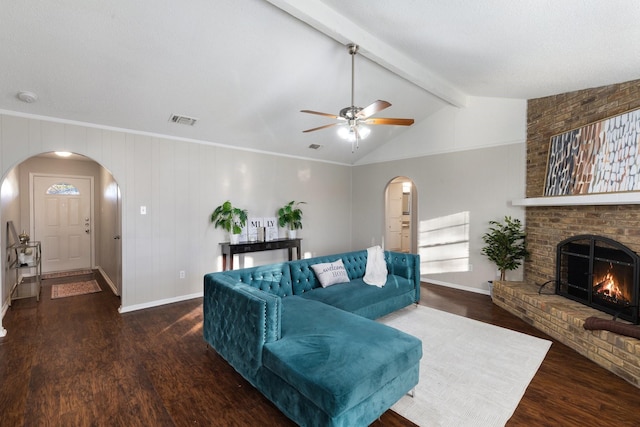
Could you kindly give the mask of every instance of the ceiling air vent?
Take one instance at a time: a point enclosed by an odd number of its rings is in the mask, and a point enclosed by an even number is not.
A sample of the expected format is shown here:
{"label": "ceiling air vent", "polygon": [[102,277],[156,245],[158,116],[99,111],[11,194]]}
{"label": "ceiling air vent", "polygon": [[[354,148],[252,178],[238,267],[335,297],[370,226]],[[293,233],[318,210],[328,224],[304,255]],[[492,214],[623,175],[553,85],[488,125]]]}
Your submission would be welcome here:
{"label": "ceiling air vent", "polygon": [[174,114],[172,115],[171,115],[169,120],[170,122],[180,124],[192,126],[196,123],[198,119],[196,118],[191,117],[183,115]]}

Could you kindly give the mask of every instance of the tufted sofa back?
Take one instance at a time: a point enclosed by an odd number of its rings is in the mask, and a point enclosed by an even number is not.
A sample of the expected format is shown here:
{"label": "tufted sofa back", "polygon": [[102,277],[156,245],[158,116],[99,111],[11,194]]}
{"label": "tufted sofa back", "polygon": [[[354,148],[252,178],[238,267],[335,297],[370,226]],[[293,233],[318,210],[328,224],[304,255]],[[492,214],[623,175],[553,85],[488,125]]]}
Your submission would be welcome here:
{"label": "tufted sofa back", "polygon": [[[334,262],[341,258],[350,280],[364,277],[366,271],[367,255],[367,250],[361,250],[346,253],[323,256],[236,270],[226,271],[221,273],[237,281],[269,293],[283,297],[294,295],[299,295],[305,292],[321,286],[311,266],[315,264]],[[419,258],[415,255],[385,251],[385,257],[388,273],[403,277],[419,283]],[[420,292],[418,286],[416,292]]]}
{"label": "tufted sofa back", "polygon": [[356,278],[362,278],[365,274],[367,258],[367,250],[358,251],[311,258],[294,261],[289,262],[291,273],[292,286],[294,295],[298,295],[310,290],[321,286],[312,269],[311,266],[315,264],[334,262],[341,258],[351,281]]}
{"label": "tufted sofa back", "polygon": [[289,263],[277,263],[268,265],[229,271],[222,273],[240,282],[241,282],[263,291],[283,297],[289,296],[293,295],[292,282],[290,272]]}

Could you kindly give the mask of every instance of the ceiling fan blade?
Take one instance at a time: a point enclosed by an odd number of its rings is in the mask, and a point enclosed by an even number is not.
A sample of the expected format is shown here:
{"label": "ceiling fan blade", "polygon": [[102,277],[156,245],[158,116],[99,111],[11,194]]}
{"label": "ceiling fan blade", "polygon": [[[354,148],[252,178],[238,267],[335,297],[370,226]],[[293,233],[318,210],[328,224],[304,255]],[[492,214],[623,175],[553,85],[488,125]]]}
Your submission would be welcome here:
{"label": "ceiling fan blade", "polygon": [[301,112],[306,113],[324,116],[329,117],[336,119],[340,119],[340,117],[333,114],[326,113],[309,110],[300,110]]}
{"label": "ceiling fan blade", "polygon": [[339,123],[334,123],[330,124],[314,128],[305,130],[302,132],[305,133],[315,131],[331,127],[336,125]]}
{"label": "ceiling fan blade", "polygon": [[414,119],[392,118],[368,118],[370,119],[363,120],[362,123],[370,125],[392,125],[409,126],[414,123]]}
{"label": "ceiling fan blade", "polygon": [[359,111],[355,116],[360,119],[364,119],[381,111],[391,106],[391,105],[388,101],[378,100],[373,103]]}

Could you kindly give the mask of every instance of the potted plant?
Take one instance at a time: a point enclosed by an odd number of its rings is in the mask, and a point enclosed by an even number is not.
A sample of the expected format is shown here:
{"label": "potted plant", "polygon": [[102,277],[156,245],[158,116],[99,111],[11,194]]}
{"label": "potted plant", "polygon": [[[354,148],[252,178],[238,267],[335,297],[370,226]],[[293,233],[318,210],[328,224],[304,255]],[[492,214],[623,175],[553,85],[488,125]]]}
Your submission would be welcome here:
{"label": "potted plant", "polygon": [[247,219],[247,211],[233,206],[230,201],[226,201],[215,209],[211,215],[210,222],[214,223],[215,228],[221,228],[229,233],[230,243],[237,244],[243,227],[246,225]]}
{"label": "potted plant", "polygon": [[522,260],[526,259],[529,254],[526,248],[526,234],[519,219],[513,219],[509,216],[505,216],[504,222],[492,221],[488,222],[491,226],[488,232],[484,234],[483,240],[486,245],[481,252],[494,262],[500,271],[500,280],[505,280],[506,270],[516,270],[520,265]]}
{"label": "potted plant", "polygon": [[288,235],[290,239],[296,238],[296,230],[302,229],[302,211],[299,206],[307,202],[299,202],[291,201],[277,211],[278,217],[278,222],[280,227],[288,227]]}

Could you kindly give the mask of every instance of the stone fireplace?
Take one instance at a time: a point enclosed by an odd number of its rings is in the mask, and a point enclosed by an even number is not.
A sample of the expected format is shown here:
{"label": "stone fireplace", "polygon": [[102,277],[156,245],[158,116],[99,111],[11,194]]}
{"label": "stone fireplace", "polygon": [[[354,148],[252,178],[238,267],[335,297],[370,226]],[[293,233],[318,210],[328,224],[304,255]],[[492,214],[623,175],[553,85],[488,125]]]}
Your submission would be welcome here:
{"label": "stone fireplace", "polygon": [[[526,208],[525,220],[527,236],[527,245],[531,255],[529,260],[524,264],[526,282],[541,284],[556,277],[556,248],[559,243],[574,236],[587,234],[602,236],[617,241],[636,253],[640,253],[640,204],[597,204],[531,206]],[[528,101],[526,198],[538,198],[544,196],[544,185],[550,140],[552,136],[640,107],[640,80],[630,82],[558,95]]]}
{"label": "stone fireplace", "polygon": [[[612,317],[601,297],[598,309],[556,294],[555,289],[539,289],[543,283],[555,283],[557,274],[557,250],[559,245],[577,236],[594,235],[617,242],[633,253],[640,253],[640,196],[636,202],[615,203],[615,198],[609,198],[604,202],[566,202],[526,205],[525,223],[530,257],[524,264],[524,283],[514,284],[503,282],[494,284],[494,302],[599,364],[640,387],[640,340],[621,336],[605,331],[585,331],[582,326],[588,316]],[[528,101],[527,122],[526,196],[527,200],[543,197],[550,140],[552,136],[640,107],[640,80],[535,99]],[[637,304],[638,294],[630,296]],[[586,274],[600,274],[599,269]],[[587,275],[581,286],[589,280]]]}

